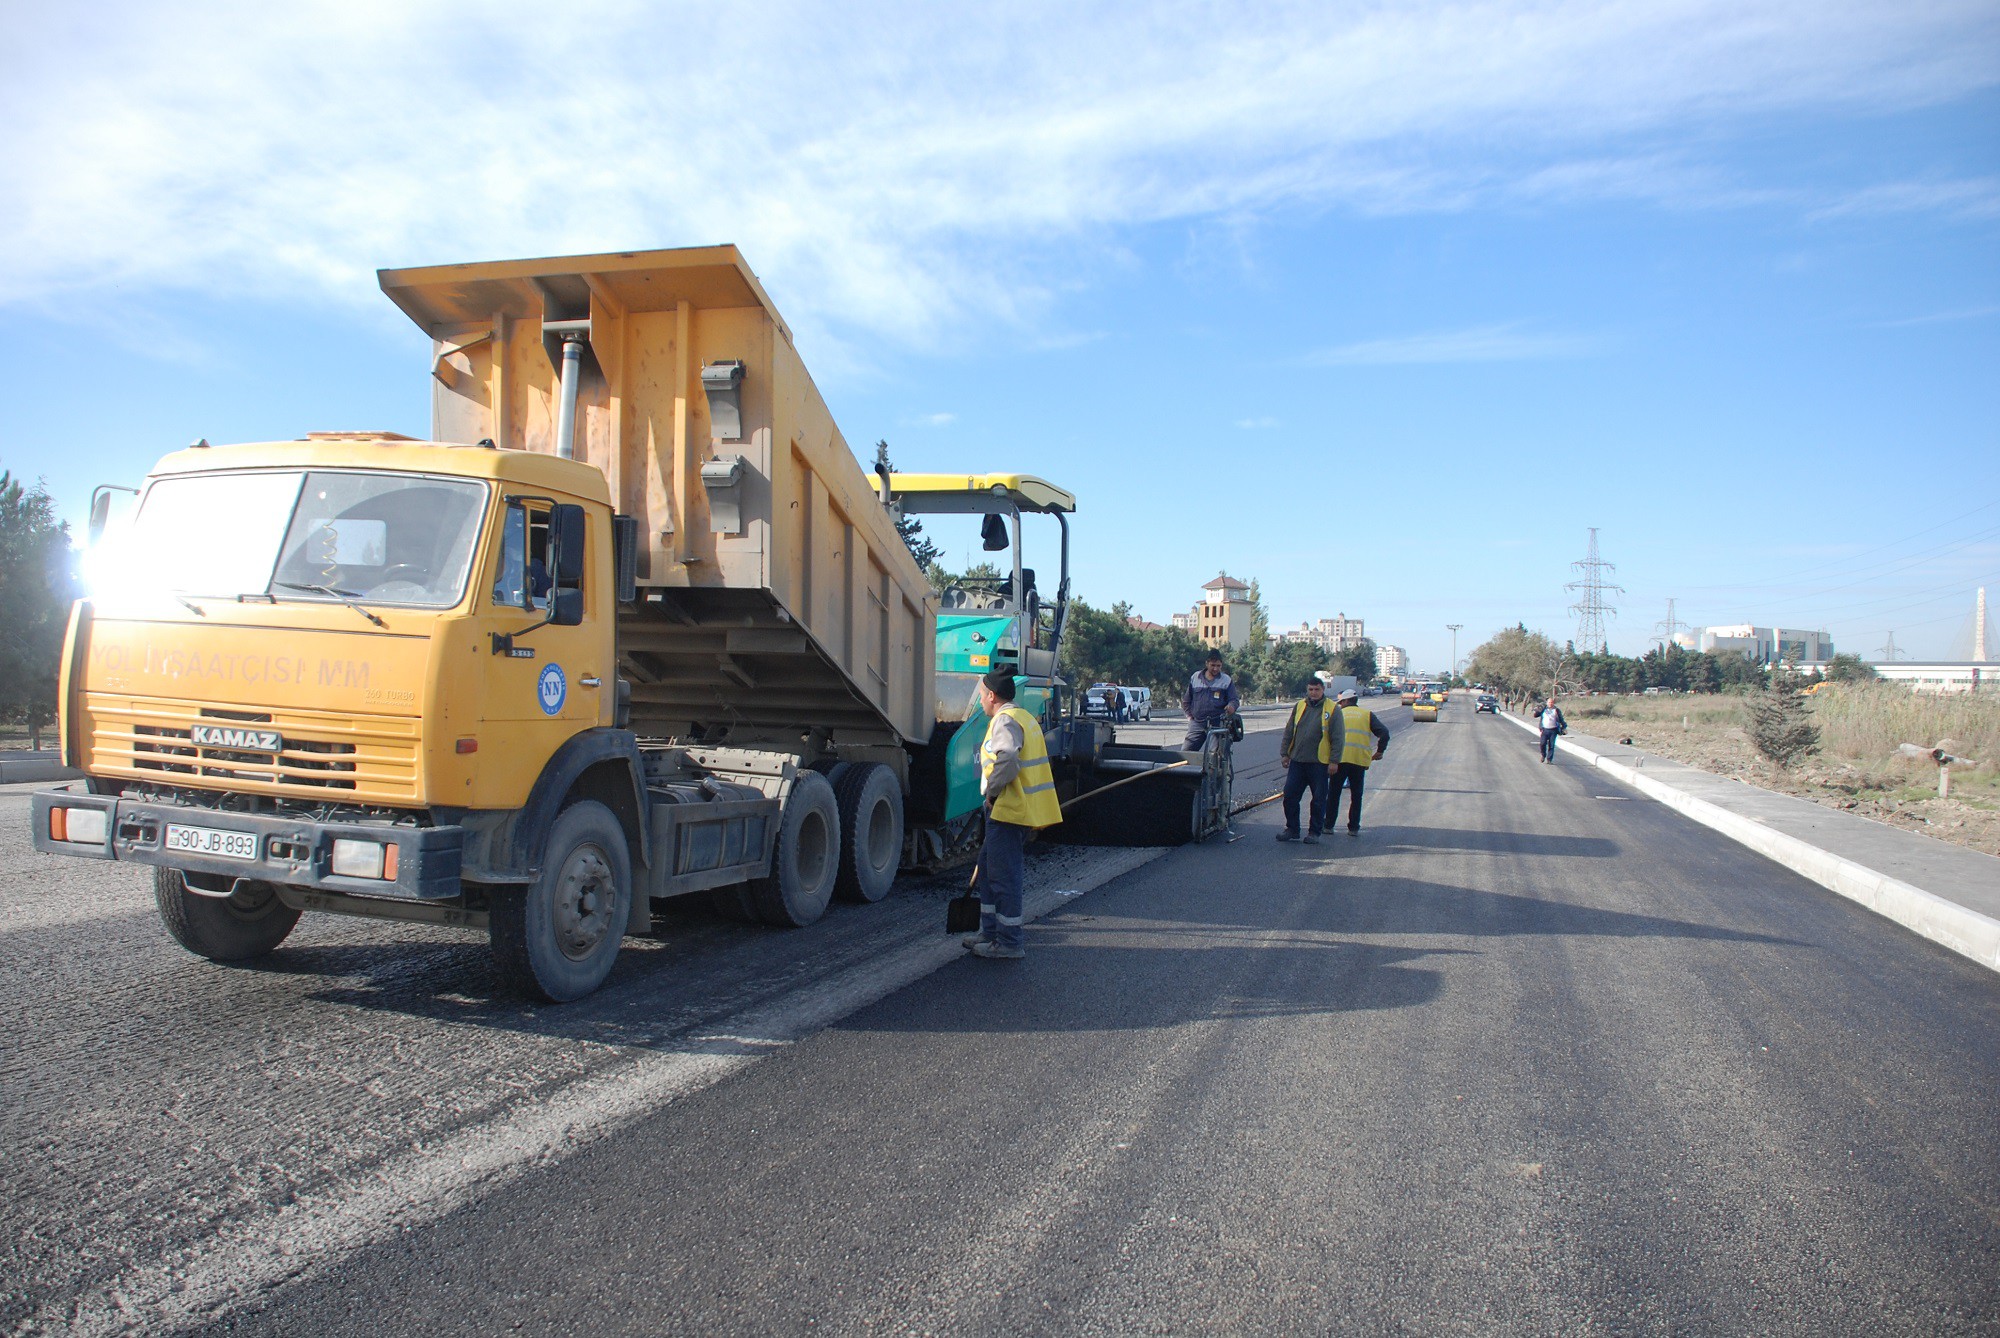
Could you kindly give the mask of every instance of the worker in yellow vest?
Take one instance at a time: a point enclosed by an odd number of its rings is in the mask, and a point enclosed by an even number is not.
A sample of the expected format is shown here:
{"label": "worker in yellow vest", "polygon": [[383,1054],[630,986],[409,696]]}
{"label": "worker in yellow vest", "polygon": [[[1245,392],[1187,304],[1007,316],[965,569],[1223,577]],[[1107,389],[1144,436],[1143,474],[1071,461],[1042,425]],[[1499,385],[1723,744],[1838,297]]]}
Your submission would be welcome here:
{"label": "worker in yellow vest", "polygon": [[[1335,704],[1326,698],[1324,679],[1317,673],[1306,684],[1306,696],[1295,705],[1281,738],[1280,759],[1287,768],[1281,799],[1284,825],[1275,838],[1281,842],[1320,843],[1331,775],[1331,765],[1336,759],[1333,745]],[[1309,828],[1301,838],[1300,823],[1300,799],[1310,792]]]}
{"label": "worker in yellow vest", "polygon": [[1329,832],[1338,820],[1343,792],[1352,790],[1347,829],[1350,838],[1359,838],[1365,776],[1370,763],[1384,756],[1390,737],[1388,729],[1367,709],[1358,706],[1358,691],[1350,686],[1339,693],[1334,714],[1334,727],[1330,734],[1330,748],[1338,747],[1338,755],[1330,761],[1331,792],[1327,806],[1327,827]]}
{"label": "worker in yellow vest", "polygon": [[981,678],[978,700],[991,721],[980,750],[981,794],[986,806],[985,836],[979,863],[981,930],[962,941],[971,952],[984,958],[1013,959],[1024,957],[1024,858],[1026,841],[1036,830],[1057,824],[1062,820],[1044,735],[1035,717],[1014,704],[1017,686],[1011,672],[996,671]]}

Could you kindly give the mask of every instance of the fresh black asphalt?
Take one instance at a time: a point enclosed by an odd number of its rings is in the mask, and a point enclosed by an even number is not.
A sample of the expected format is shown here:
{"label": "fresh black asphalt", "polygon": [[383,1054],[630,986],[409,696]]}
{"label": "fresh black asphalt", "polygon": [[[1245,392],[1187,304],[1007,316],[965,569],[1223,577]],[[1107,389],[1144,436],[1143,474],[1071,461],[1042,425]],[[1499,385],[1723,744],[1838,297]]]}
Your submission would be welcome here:
{"label": "fresh black asphalt", "polygon": [[[1939,1334],[2000,1330],[2000,978],[1573,765],[1542,766],[1523,732],[1455,704],[1435,726],[1384,711],[1398,738],[1371,778],[1364,839],[1277,845],[1275,804],[1238,818],[1241,839],[1180,850],[1031,926],[1026,962],[961,961],[576,1156],[221,1320],[228,1333],[1469,1333],[1649,1332]],[[465,1028],[508,1025],[469,1008]]]}

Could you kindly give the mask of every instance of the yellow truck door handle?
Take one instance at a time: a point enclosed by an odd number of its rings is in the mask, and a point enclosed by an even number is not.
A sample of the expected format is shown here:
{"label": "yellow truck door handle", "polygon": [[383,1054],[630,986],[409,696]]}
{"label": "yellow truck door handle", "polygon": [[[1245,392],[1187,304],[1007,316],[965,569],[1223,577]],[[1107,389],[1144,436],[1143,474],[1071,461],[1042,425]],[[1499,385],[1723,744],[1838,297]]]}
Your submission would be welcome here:
{"label": "yellow truck door handle", "polygon": [[578,679],[580,686],[587,688],[598,688],[601,684],[601,679],[596,676],[592,675],[590,676],[584,676]]}

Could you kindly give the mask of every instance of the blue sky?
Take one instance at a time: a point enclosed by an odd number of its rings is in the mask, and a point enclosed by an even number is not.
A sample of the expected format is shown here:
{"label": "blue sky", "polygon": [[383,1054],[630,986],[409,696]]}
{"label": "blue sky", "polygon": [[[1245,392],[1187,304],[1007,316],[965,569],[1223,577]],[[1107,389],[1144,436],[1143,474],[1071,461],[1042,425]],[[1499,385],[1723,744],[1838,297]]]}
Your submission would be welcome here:
{"label": "blue sky", "polygon": [[360,427],[426,432],[425,340],[376,291],[376,267],[734,240],[785,312],[851,443],[888,438],[903,468],[1026,468],[1079,493],[1078,589],[1163,621],[1219,569],[1259,579],[1277,625],[1343,610],[1429,666],[1508,623],[1569,635],[1564,585],[1593,525],[1618,573],[1614,649],[1642,650],[1674,596],[1681,621],[1827,626],[1845,649],[1962,653],[1974,585],[2000,586],[2000,16],[1992,3],[1536,3],[1097,7],[571,5],[378,5],[112,7],[0,17],[10,68],[0,84],[0,466],[45,480],[74,517],[97,481],[133,481],[160,454],[200,435],[219,442]]}

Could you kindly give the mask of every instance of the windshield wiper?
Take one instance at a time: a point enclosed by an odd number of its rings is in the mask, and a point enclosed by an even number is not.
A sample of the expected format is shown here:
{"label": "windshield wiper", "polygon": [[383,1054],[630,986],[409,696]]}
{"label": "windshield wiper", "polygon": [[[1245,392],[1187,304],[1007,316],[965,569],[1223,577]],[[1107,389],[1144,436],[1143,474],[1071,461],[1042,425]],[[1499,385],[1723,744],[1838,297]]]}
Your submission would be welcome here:
{"label": "windshield wiper", "polygon": [[169,591],[170,596],[196,615],[206,617],[205,610],[180,591]]}
{"label": "windshield wiper", "polygon": [[279,581],[273,583],[287,589],[317,593],[333,598],[358,613],[377,626],[386,627],[387,623],[374,613],[355,601],[359,597],[357,592],[347,591],[325,585]]}

